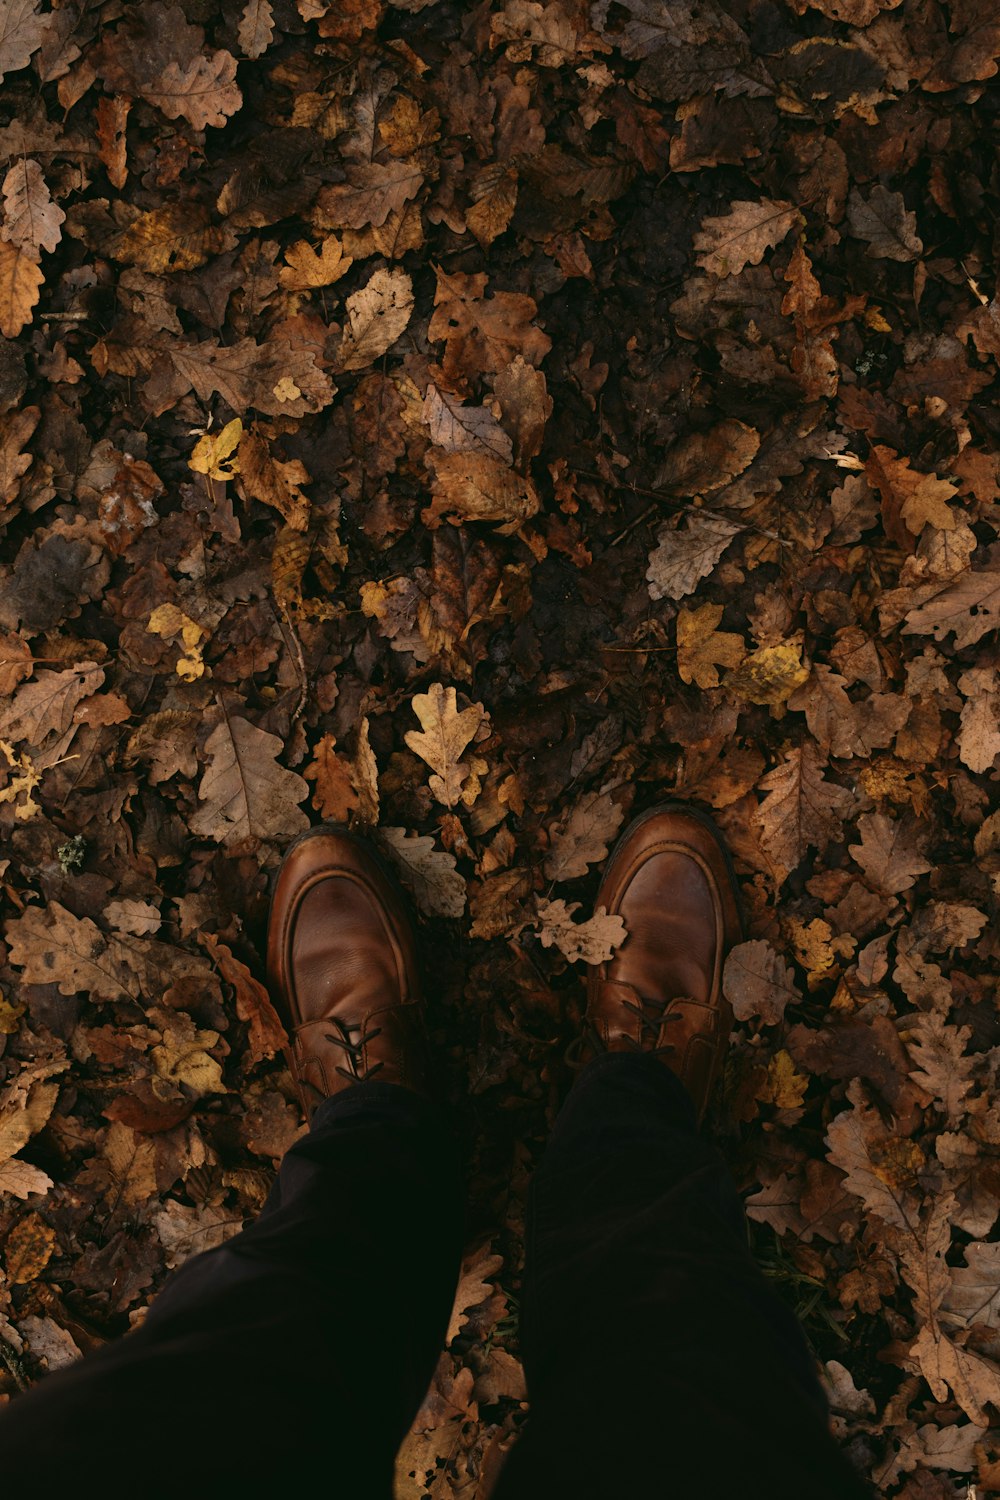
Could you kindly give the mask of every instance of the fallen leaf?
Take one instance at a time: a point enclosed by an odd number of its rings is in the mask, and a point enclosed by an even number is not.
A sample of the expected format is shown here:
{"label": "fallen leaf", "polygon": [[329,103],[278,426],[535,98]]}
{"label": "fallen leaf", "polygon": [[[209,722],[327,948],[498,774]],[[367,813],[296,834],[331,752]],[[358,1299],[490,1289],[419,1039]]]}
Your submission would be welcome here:
{"label": "fallen leaf", "polygon": [[608,849],[623,822],[624,810],[607,792],[599,791],[581,797],[560,820],[551,833],[550,844],[544,863],[544,870],[549,879],[557,882],[575,879],[586,874],[590,865],[603,861],[608,853]]}
{"label": "fallen leaf", "polygon": [[387,845],[405,883],[409,888],[420,911],[429,916],[456,919],[463,916],[466,906],[466,885],[456,866],[453,854],[435,848],[433,838],[429,836],[407,836],[405,828],[384,827],[379,830],[379,837]]}
{"label": "fallen leaf", "polygon": [[564,900],[535,899],[539,940],[544,948],[556,946],[570,962],[582,961],[593,966],[608,961],[628,935],[624,920],[618,915],[609,915],[603,906],[598,906],[592,917],[578,923],[573,921],[573,916],[580,908],[581,902],[567,904]]}
{"label": "fallen leaf", "polygon": [[792,970],[765,940],[755,939],[735,945],[726,958],[723,974],[723,990],[737,1020],[744,1021],[758,1016],[767,1026],[781,1022],[787,1003],[798,1004],[802,997],[794,982]]}
{"label": "fallen leaf", "polygon": [[337,357],[338,367],[345,371],[364,368],[383,356],[397,340],[409,323],[413,308],[412,282],[404,271],[379,270],[374,273],[364,287],[347,298],[346,305],[349,319]]}
{"label": "fallen leaf", "polygon": [[430,788],[437,800],[447,807],[453,807],[464,801],[468,806],[478,793],[479,785],[474,762],[460,759],[487,719],[482,704],[473,704],[459,712],[455,688],[432,683],[427,693],[415,695],[412,701],[413,710],[422,725],[422,731],[407,731],[404,742],[431,768]]}
{"label": "fallen leaf", "polygon": [[758,201],[748,200],[734,200],[726,214],[704,218],[702,229],[696,233],[694,240],[697,263],[717,277],[739,274],[747,264],[758,265],[767,250],[778,244],[801,219],[798,209],[791,203],[763,198]]}
{"label": "fallen leaf", "polygon": [[210,838],[231,848],[246,845],[255,848],[267,840],[288,840],[308,827],[308,818],[298,805],[309,794],[304,779],[280,764],[278,758],[284,747],[279,737],[261,730],[239,715],[227,715],[216,725],[205,745],[208,763],[197,791],[201,805],[190,819],[191,831],[198,837]]}

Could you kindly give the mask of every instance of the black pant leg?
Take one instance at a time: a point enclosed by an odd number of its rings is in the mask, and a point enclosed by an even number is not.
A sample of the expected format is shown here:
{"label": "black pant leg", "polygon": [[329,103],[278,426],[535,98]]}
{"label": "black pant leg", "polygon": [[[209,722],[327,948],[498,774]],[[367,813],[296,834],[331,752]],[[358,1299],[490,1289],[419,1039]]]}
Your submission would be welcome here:
{"label": "black pant leg", "polygon": [[99,1480],[102,1495],[275,1495],[323,1476],[330,1500],[389,1500],[396,1450],[423,1397],[443,1343],[460,1263],[462,1232],[460,1178],[455,1147],[435,1108],[403,1088],[376,1082],[356,1086],[319,1106],[309,1133],[288,1151],[259,1220],[226,1243],[187,1262],[169,1279],[139,1330],[41,1382],[0,1415],[0,1473],[8,1490],[48,1494],[76,1475]]}
{"label": "black pant leg", "polygon": [[825,1401],[803,1336],[791,1312],[771,1288],[749,1255],[742,1204],[721,1155],[698,1132],[686,1090],[660,1062],[642,1055],[611,1054],[591,1062],[570,1091],[530,1191],[521,1342],[531,1407],[524,1434],[511,1452],[495,1500],[643,1497],[785,1500],[854,1500],[867,1494],[829,1434]]}

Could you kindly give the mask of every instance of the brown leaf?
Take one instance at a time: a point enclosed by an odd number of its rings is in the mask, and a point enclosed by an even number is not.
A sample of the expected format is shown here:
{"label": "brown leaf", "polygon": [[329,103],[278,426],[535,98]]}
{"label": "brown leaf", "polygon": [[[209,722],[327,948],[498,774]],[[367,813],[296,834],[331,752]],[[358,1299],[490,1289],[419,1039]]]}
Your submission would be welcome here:
{"label": "brown leaf", "polygon": [[37,426],[41,411],[36,407],[27,407],[0,418],[0,504],[5,506],[12,505],[18,498],[21,478],[31,466],[33,459],[31,452],[25,451],[25,446]]}
{"label": "brown leaf", "polygon": [[432,504],[421,513],[425,525],[433,526],[442,519],[455,517],[458,521],[486,521],[500,524],[497,528],[502,535],[511,534],[540,510],[540,500],[530,480],[521,476],[488,453],[431,450],[427,462],[434,476]]}
{"label": "brown leaf", "polygon": [[556,946],[570,962],[582,961],[593,966],[608,961],[627,936],[626,925],[620,915],[609,915],[603,906],[598,906],[592,917],[578,923],[572,920],[582,903],[577,902],[568,904],[561,899],[553,901],[536,897],[536,912],[539,940],[544,948]]}
{"label": "brown leaf", "polygon": [[457,870],[454,855],[434,848],[434,839],[429,836],[408,837],[404,828],[384,827],[379,830],[379,837],[387,845],[405,883],[409,888],[420,911],[430,916],[456,919],[464,915],[466,904],[466,883]]}
{"label": "brown leaf", "polygon": [[407,201],[416,195],[424,181],[424,171],[415,161],[396,160],[385,163],[351,164],[347,171],[347,182],[324,187],[317,196],[314,217],[315,226],[323,230],[359,229],[369,225],[377,228],[384,225],[390,213],[399,211]]}
{"label": "brown leaf", "polygon": [[9,169],[3,181],[4,217],[0,231],[0,235],[33,260],[40,260],[40,250],[54,251],[61,237],[61,227],[66,215],[52,200],[40,166],[31,157],[15,162]]}
{"label": "brown leaf", "polygon": [[285,265],[279,273],[280,284],[287,289],[298,291],[322,288],[333,284],[346,274],[353,264],[351,257],[345,255],[342,244],[332,235],[324,237],[318,253],[306,240],[299,240],[285,251]]}
{"label": "brown leaf", "polygon": [[792,970],[766,941],[758,939],[736,944],[727,956],[723,974],[723,990],[737,1020],[743,1021],[758,1016],[768,1025],[775,1025],[782,1019],[787,1003],[800,1003],[802,997],[794,982]]}
{"label": "brown leaf", "polygon": [[351,763],[335,752],[336,739],[332,734],[321,736],[315,747],[314,758],[304,770],[305,779],[316,783],[312,804],[326,821],[346,822],[350,813],[359,806],[359,799],[354,787]]}
{"label": "brown leaf", "polygon": [[49,14],[40,15],[40,0],[9,0],[0,13],[0,82],[6,73],[14,72],[24,68],[42,45],[52,22]]}
{"label": "brown leaf", "polygon": [[782,880],[798,867],[810,847],[822,852],[840,835],[843,820],[854,806],[851,792],[823,778],[823,762],[814,745],[807,740],[804,745],[788,751],[782,763],[766,774],[757,785],[767,794],[758,811],[762,842]]}
{"label": "brown leaf", "polygon": [[248,1042],[250,1067],[254,1066],[265,1058],[271,1057],[288,1045],[288,1036],[265,986],[259,982],[229,948],[211,933],[201,933],[200,940],[222,976],[234,988],[237,1014],[241,1020],[249,1023]]}
{"label": "brown leaf", "polygon": [[799,210],[791,203],[764,198],[759,200],[734,200],[726,214],[706,218],[694,238],[697,264],[720,278],[740,273],[747,264],[758,265],[767,250],[780,242],[801,219]]}
{"label": "brown leaf", "polygon": [[120,96],[102,96],[96,103],[96,121],[99,156],[107,172],[111,184],[119,190],[124,187],[128,175],[126,127],[132,101]]}
{"label": "brown leaf", "polygon": [[422,726],[422,731],[408,731],[405,736],[406,745],[431,767],[430,788],[436,798],[448,808],[463,802],[470,806],[480,788],[475,763],[460,758],[487,719],[482,704],[473,704],[459,712],[455,688],[432,683],[427,693],[414,695],[412,707]]}
{"label": "brown leaf", "polygon": [[742,637],[734,633],[717,631],[724,612],[723,605],[705,604],[696,609],[680,608],[676,620],[678,672],[683,682],[694,682],[702,689],[719,687],[718,666],[735,667],[742,661],[745,649]]}
{"label": "brown leaf", "polygon": [[256,59],[264,54],[274,39],[275,24],[272,5],[269,0],[247,0],[241,16],[238,31],[239,44],[242,51],[249,58]]}
{"label": "brown leaf", "polygon": [[896,821],[881,812],[862,814],[857,823],[862,843],[849,846],[849,852],[877,889],[887,894],[894,894],[910,888],[918,876],[931,870],[931,866],[917,848],[915,827],[912,820]]}
{"label": "brown leaf", "polygon": [[0,239],[0,332],[6,338],[15,338],[31,320],[33,307],[37,304],[44,278],[35,261],[5,239]]}
{"label": "brown leaf", "polygon": [[494,394],[500,405],[501,422],[512,440],[514,462],[522,471],[541,450],[545,426],[553,411],[553,402],[547,391],[546,379],[543,373],[534,368],[519,354],[506,368],[499,371],[494,381]]}
{"label": "brown leaf", "polygon": [[272,507],[279,512],[293,530],[306,531],[309,519],[309,500],[300,487],[311,482],[310,475],[300,460],[284,461],[275,457],[266,438],[255,429],[243,433],[239,443],[238,453],[240,481],[248,496]]}
{"label": "brown leaf", "polygon": [[586,875],[589,866],[605,859],[609,847],[623,822],[624,810],[606,791],[587,793],[562,817],[552,831],[550,846],[544,861],[545,874],[555,882],[570,880]]}
{"label": "brown leaf", "polygon": [[51,734],[64,734],[71,727],[78,705],[97,690],[104,683],[105,672],[96,662],[85,661],[63,671],[40,670],[32,680],[20,687],[5,709],[0,711],[0,735],[14,743],[37,747]]}
{"label": "brown leaf", "polygon": [[304,778],[282,766],[277,759],[285,747],[279,737],[261,730],[239,715],[228,715],[214,728],[205,745],[208,763],[199,787],[200,806],[189,821],[192,833],[235,848],[245,845],[252,849],[269,840],[285,841],[308,827],[308,819],[298,804],[309,794]]}
{"label": "brown leaf", "polygon": [[346,303],[349,318],[337,357],[339,368],[345,371],[362,369],[383,356],[397,340],[409,323],[413,308],[413,292],[410,277],[403,271],[377,270],[365,286],[347,298]]}
{"label": "brown leaf", "polygon": [[210,126],[220,127],[241,108],[243,100],[235,81],[237,63],[232,54],[224,50],[219,50],[210,56],[197,56],[184,65],[171,61],[157,78],[143,89],[143,97],[171,120],[183,116],[197,131]]}
{"label": "brown leaf", "polygon": [[486,273],[448,275],[438,267],[435,309],[428,328],[430,340],[446,340],[446,347],[442,363],[446,380],[451,383],[503,370],[520,354],[529,364],[538,365],[551,348],[551,340],[531,323],[538,306],[531,297],[518,293],[498,292],[486,297]]}
{"label": "brown leaf", "polygon": [[868,242],[868,256],[906,262],[914,260],[923,253],[923,244],[916,232],[916,215],[911,211],[907,211],[901,194],[876,183],[865,200],[857,188],[852,188],[847,205],[847,218],[852,234],[857,238]]}
{"label": "brown leaf", "polygon": [[421,417],[428,427],[432,444],[439,449],[451,452],[486,452],[507,466],[513,461],[513,447],[511,439],[487,407],[461,403],[459,399],[431,384],[427,388]]}
{"label": "brown leaf", "polygon": [[740,530],[739,526],[718,517],[702,514],[691,514],[685,530],[676,529],[669,521],[659,531],[657,548],[650,554],[647,574],[650,596],[655,600],[663,598],[678,600],[693,592],[700,580],[711,573],[722,555]]}

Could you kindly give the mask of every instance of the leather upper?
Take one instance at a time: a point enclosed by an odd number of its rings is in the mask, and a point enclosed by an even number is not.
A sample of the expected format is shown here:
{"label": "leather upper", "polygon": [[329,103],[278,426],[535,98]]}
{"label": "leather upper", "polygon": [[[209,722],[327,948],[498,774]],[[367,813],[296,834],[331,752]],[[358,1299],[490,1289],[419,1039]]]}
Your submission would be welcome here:
{"label": "leather upper", "polygon": [[268,933],[268,975],[273,998],[284,1014],[290,1039],[287,1056],[307,1116],[320,1100],[366,1079],[391,1082],[426,1093],[426,1059],[414,932],[404,895],[369,843],[345,830],[330,826],[312,829],[287,850],[273,892]]}
{"label": "leather upper", "polygon": [[729,1038],[733,1015],[722,993],[721,977],[726,952],[743,936],[737,888],[721,839],[707,818],[678,804],[667,804],[639,817],[625,831],[607,865],[595,904],[623,917],[629,934],[609,962],[591,969],[588,978],[587,1020],[603,1049],[657,1051],[690,1091],[700,1120]]}

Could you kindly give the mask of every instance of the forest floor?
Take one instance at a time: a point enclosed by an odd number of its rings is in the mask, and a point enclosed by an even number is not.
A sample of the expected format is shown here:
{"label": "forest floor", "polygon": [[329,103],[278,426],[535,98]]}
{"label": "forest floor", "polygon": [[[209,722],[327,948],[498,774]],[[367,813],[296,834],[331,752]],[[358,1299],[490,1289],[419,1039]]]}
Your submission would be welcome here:
{"label": "forest floor", "polygon": [[622,942],[621,924],[590,910],[605,853],[628,818],[669,794],[710,809],[731,844],[750,920],[725,981],[739,1019],[710,1125],[747,1197],[756,1254],[799,1316],[826,1372],[839,1437],[879,1493],[921,1500],[1000,1492],[1000,1134],[997,972],[1000,530],[996,134],[1000,24],[987,0],[484,0],[195,0],[153,5],[0,3],[0,890],[0,1398],[134,1324],[174,1264],[231,1234],[260,1208],[280,1156],[302,1127],[261,965],[269,883],[286,843],[311,822],[338,818],[372,830],[412,891],[435,965],[429,988],[434,1035],[470,1151],[470,1240],[448,1345],[399,1463],[399,1500],[484,1499],[526,1409],[516,1330],[524,1189],[566,1087],[586,968]]}

